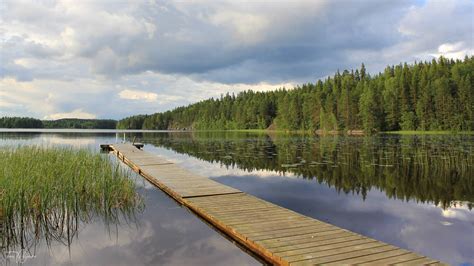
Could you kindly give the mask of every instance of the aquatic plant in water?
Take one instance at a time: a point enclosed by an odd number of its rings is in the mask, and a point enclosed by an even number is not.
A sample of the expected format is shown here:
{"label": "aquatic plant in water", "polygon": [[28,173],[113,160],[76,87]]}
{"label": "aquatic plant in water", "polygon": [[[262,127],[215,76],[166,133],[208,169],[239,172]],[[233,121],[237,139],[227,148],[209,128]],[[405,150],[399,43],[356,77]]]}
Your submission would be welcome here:
{"label": "aquatic plant in water", "polygon": [[109,157],[86,149],[76,149],[61,147],[20,146],[13,148],[0,148],[0,227],[1,249],[2,253],[13,249],[30,250],[40,239],[44,239],[49,246],[53,240],[70,246],[72,239],[77,236],[78,228],[81,223],[87,223],[95,217],[101,217],[107,225],[122,221],[129,222],[135,219],[136,212],[143,209],[143,201],[136,191],[135,183],[128,177],[128,173]]}

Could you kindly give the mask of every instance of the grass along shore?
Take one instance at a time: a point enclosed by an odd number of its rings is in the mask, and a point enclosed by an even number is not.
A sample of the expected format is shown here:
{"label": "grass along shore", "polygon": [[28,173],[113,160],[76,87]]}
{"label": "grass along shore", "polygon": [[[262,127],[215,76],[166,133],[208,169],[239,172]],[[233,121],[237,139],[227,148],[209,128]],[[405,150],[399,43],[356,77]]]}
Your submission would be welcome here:
{"label": "grass along shore", "polygon": [[136,208],[142,206],[142,200],[136,192],[134,182],[128,176],[126,171],[122,169],[107,156],[84,149],[61,148],[30,146],[22,146],[13,148],[0,148],[0,211],[0,222],[5,233],[1,235],[2,249],[18,245],[23,249],[27,247],[26,242],[33,238],[37,240],[43,235],[48,240],[56,240],[69,243],[77,231],[79,222],[87,222],[95,216],[100,216],[109,221],[115,221],[121,217],[130,218]]}
{"label": "grass along shore", "polygon": [[408,131],[388,131],[382,132],[380,133],[389,134],[408,135],[457,135],[455,134],[462,135],[474,135],[474,131],[423,131],[412,130]]}
{"label": "grass along shore", "polygon": [[[334,135],[352,135],[348,134],[347,130],[339,130],[315,132],[308,130],[289,130],[267,129],[232,129],[230,130],[196,130],[182,131],[185,132],[238,132],[257,133],[266,134],[270,133],[283,134],[294,134],[317,135],[329,136]],[[373,133],[372,135],[382,134],[405,135],[468,135],[474,135],[474,131],[439,131],[435,130],[431,131],[429,130],[425,131],[421,130],[401,130],[399,131],[382,131]],[[359,133],[363,133],[363,131],[359,130],[353,130]],[[364,135],[365,134],[352,134],[356,136]]]}

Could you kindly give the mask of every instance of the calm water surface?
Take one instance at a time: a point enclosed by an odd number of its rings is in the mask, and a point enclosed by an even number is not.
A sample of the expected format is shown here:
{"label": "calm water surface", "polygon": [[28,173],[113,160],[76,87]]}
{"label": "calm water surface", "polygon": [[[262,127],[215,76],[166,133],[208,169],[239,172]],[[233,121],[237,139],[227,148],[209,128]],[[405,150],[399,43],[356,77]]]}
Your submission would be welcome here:
{"label": "calm water surface", "polygon": [[[138,176],[131,172],[132,178],[137,182],[139,194],[143,196],[145,203],[144,210],[136,210],[134,219],[122,219],[118,221],[109,221],[104,217],[97,216],[86,222],[80,222],[76,234],[69,245],[66,239],[51,240],[51,235],[44,232],[39,241],[35,241],[33,235],[26,239],[25,250],[21,254],[21,247],[15,246],[1,249],[0,264],[15,265],[19,263],[26,265],[225,265],[260,265],[261,263],[243,251],[200,220],[194,215],[177,204],[173,200]],[[0,133],[0,146],[33,145],[42,145],[49,146],[56,145],[88,148],[99,152],[99,144],[110,143],[117,141],[115,133],[70,133],[65,132],[55,133],[10,133]],[[45,239],[50,238],[49,245]]]}
{"label": "calm water surface", "polygon": [[[301,213],[380,240],[456,265],[474,265],[474,213],[472,209],[474,201],[474,136],[447,135],[437,136],[318,137],[227,132],[206,132],[186,133],[178,132],[90,133],[53,132],[43,133],[0,133],[0,145],[36,144],[47,145],[71,145],[75,147],[88,147],[98,151],[98,144],[136,138],[145,143],[145,150],[164,156],[190,170],[269,201]],[[146,197],[146,208],[138,214],[135,222],[109,226],[100,221],[83,225],[69,251],[67,245],[57,243],[49,248],[39,243],[35,256],[26,263],[39,264],[138,264],[224,264],[228,265],[259,264],[256,260],[243,252],[159,191],[137,178],[140,193]]]}

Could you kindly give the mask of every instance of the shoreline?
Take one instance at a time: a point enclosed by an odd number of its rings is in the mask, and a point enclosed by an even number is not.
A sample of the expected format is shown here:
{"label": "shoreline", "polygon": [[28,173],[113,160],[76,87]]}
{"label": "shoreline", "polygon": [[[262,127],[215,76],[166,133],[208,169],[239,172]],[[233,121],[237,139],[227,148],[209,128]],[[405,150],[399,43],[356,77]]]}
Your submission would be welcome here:
{"label": "shoreline", "polygon": [[[46,133],[71,133],[75,132],[94,133],[144,133],[174,132],[178,133],[183,132],[243,132],[254,133],[277,134],[303,134],[323,136],[372,136],[366,134],[361,130],[335,131],[337,130],[327,131],[318,131],[314,132],[309,130],[297,130],[253,129],[232,129],[228,130],[224,129],[204,130],[180,130],[176,129],[164,130],[142,129],[86,129],[64,128],[0,128],[0,133],[17,132]],[[443,131],[433,130],[434,131],[411,130],[407,131],[402,130],[398,131],[382,131],[373,133],[372,135],[381,135],[385,134],[394,135],[474,135],[474,131]]]}

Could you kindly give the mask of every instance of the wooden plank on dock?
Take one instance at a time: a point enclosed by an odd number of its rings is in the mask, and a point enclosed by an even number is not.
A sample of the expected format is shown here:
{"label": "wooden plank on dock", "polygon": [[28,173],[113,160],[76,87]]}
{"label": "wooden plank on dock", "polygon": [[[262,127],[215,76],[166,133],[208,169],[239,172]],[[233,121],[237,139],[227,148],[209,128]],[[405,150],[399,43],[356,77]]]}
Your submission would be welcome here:
{"label": "wooden plank on dock", "polygon": [[140,150],[130,145],[122,144],[111,145],[112,149],[118,153],[120,158],[141,174],[154,178],[164,186],[165,186],[172,190],[181,196],[181,198],[194,197],[198,197],[214,195],[219,195],[241,193],[241,191],[235,189],[221,184],[205,177],[199,176],[184,169],[165,159]]}
{"label": "wooden plank on dock", "polygon": [[276,265],[359,264],[377,265],[386,264],[405,264],[409,265],[430,264],[443,264],[437,261],[423,256],[341,228],[303,215],[247,194],[241,191],[188,171],[165,159],[137,148],[130,144],[100,145],[103,149],[115,153],[119,159],[159,188],[225,234],[242,245],[255,254],[269,263]]}

